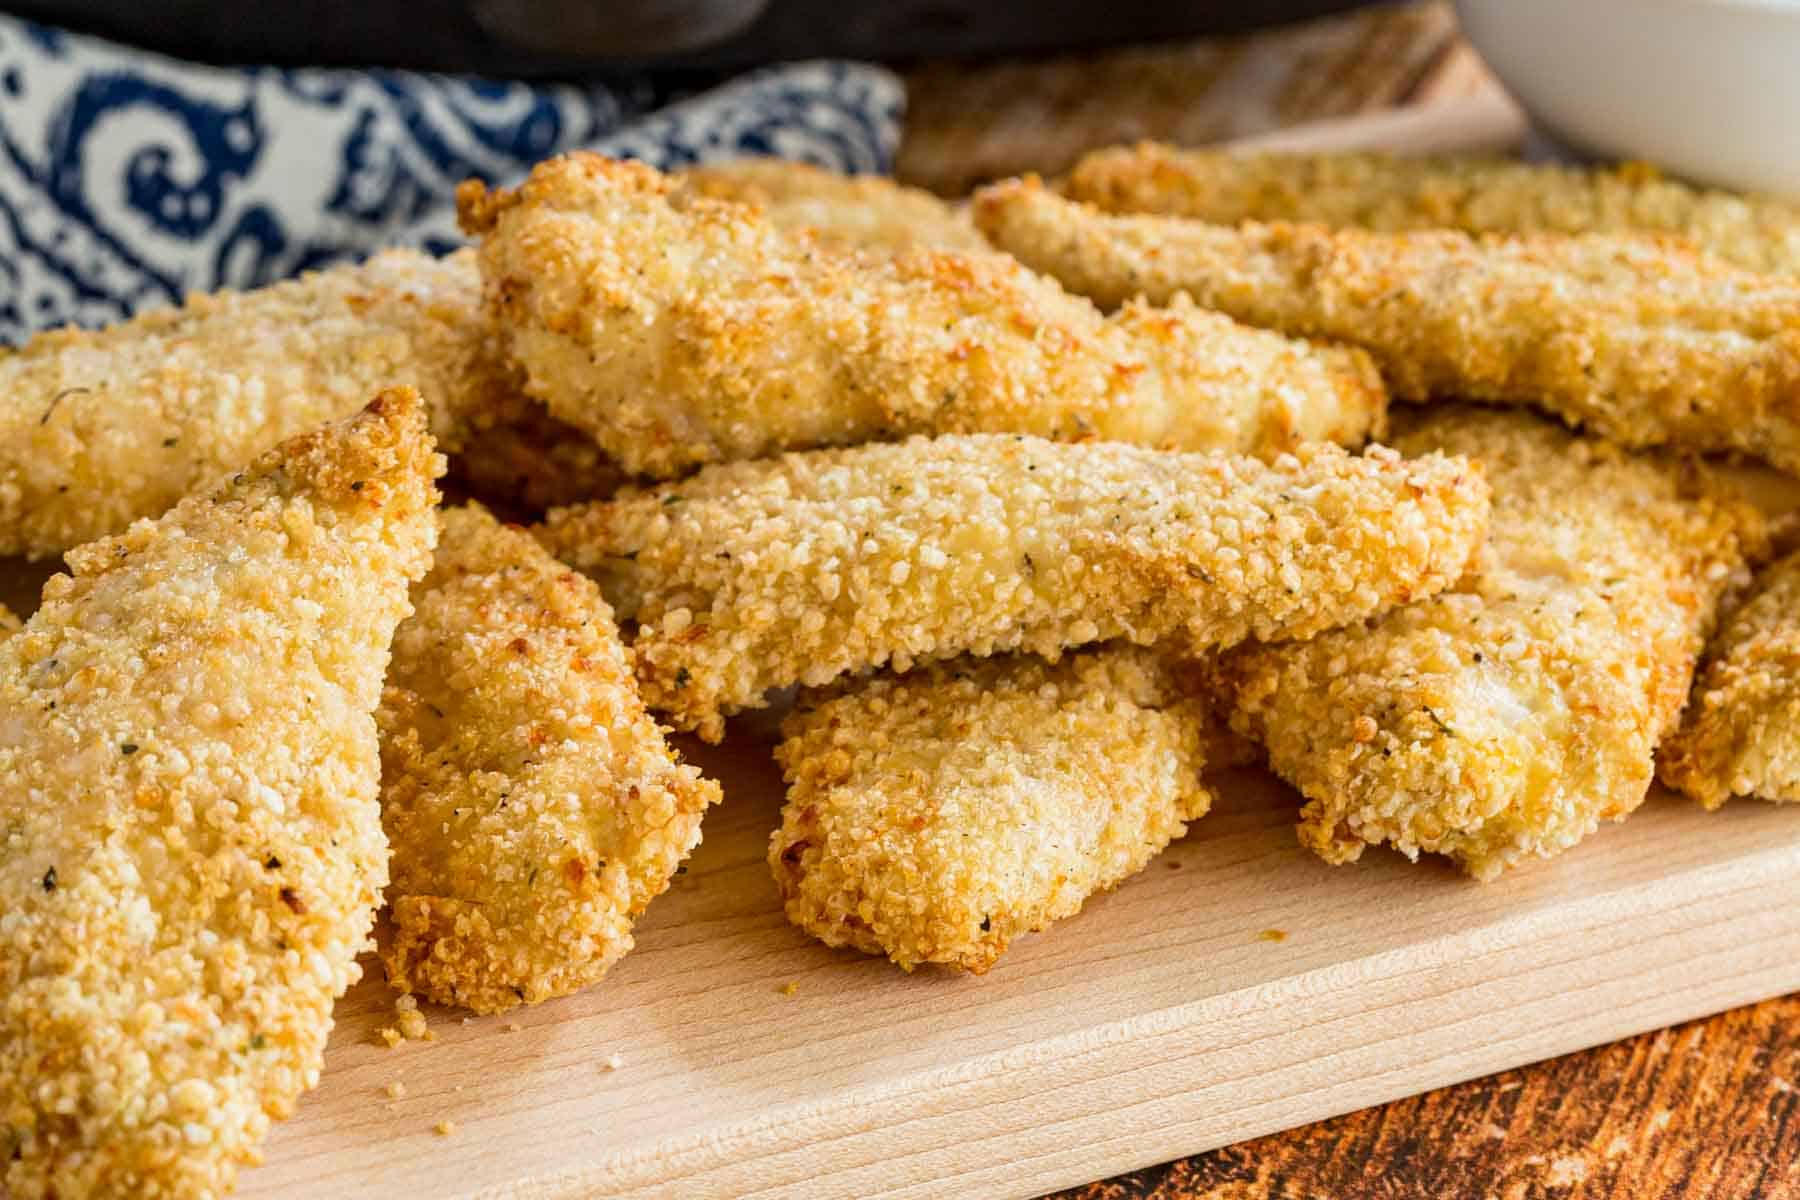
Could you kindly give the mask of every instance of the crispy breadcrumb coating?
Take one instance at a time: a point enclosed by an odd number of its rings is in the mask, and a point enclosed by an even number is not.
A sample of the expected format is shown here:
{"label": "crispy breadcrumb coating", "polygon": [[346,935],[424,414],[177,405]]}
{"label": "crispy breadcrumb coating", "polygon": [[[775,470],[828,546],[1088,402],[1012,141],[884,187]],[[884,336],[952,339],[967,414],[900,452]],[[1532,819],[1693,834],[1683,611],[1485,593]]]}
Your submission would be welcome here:
{"label": "crispy breadcrumb coating", "polygon": [[[1439,590],[1457,579],[1487,523],[1487,489],[1478,466],[1439,456],[1409,462],[1380,447],[1359,458],[1319,443],[1270,464],[1227,455],[1167,454],[1114,443],[1060,444],[1020,435],[968,435],[805,453],[705,470],[693,481],[625,493],[611,502],[553,511],[539,535],[559,558],[597,573],[640,627],[634,646],[638,680],[651,707],[716,741],[726,712],[763,705],[766,691],[797,683],[816,686],[867,667],[1020,649],[1054,658],[1065,648],[1119,637],[1143,644],[1178,634],[1199,651],[1256,638],[1304,637]],[[728,474],[728,490],[709,476]]]}
{"label": "crispy breadcrumb coating", "polygon": [[556,561],[522,529],[503,527],[478,506],[446,511],[436,562],[415,595],[416,611],[400,628],[379,722],[383,737],[383,820],[393,849],[389,897],[394,933],[381,952],[393,986],[485,1014],[551,998],[593,984],[632,946],[631,924],[699,841],[701,816],[720,788],[677,761],[637,693],[611,613],[594,583]]}
{"label": "crispy breadcrumb coating", "polygon": [[0,644],[0,1178],[14,1199],[81,1196],[212,1197],[228,1192],[240,1164],[256,1161],[262,1136],[318,1078],[334,1000],[355,980],[387,869],[379,815],[376,710],[393,630],[408,609],[407,584],[425,573],[435,535],[433,478],[442,471],[415,392],[386,392],[357,418],[282,443],[209,492],[189,496],[163,517],[68,554],[72,575],[53,576],[25,630]]}
{"label": "crispy breadcrumb coating", "polygon": [[1696,683],[1683,724],[1658,750],[1661,780],[1714,809],[1733,796],[1755,796],[1778,802],[1800,802],[1800,552],[1784,558],[1758,578],[1754,595],[1727,617],[1708,652],[1708,660]]}
{"label": "crispy breadcrumb coating", "polygon": [[1800,282],[1752,273],[1650,238],[1602,235],[1479,240],[1457,232],[1385,233],[1278,224],[1227,228],[1179,218],[1103,215],[1026,180],[989,189],[976,198],[976,222],[997,244],[1107,305],[1141,295],[1158,302],[1181,291],[1238,319],[1295,335],[1335,338],[1369,349],[1397,398],[1421,401],[1447,396],[1535,406],[1632,448],[1666,444],[1704,451],[1743,451],[1800,474]]}
{"label": "crispy breadcrumb coating", "polygon": [[[0,555],[52,556],[81,543],[118,532],[136,518],[159,515],[188,492],[297,433],[354,413],[384,386],[416,385],[431,406],[433,429],[446,451],[468,457],[511,454],[509,406],[517,407],[521,378],[498,357],[493,331],[481,309],[479,275],[470,251],[439,260],[408,251],[388,251],[360,265],[340,267],[244,293],[195,294],[180,308],[154,311],[101,331],[59,330],[37,336],[19,351],[0,357]],[[543,498],[562,502],[599,494],[578,475],[574,483],[544,485]],[[601,460],[591,449],[586,460],[566,469],[553,462],[532,472],[577,471]],[[593,440],[560,427],[576,447]]]}
{"label": "crispy breadcrumb coating", "polygon": [[465,228],[482,234],[481,263],[487,297],[533,392],[561,419],[588,430],[629,473],[668,478],[698,464],[920,433],[1021,432],[1063,440],[1101,438],[1174,449],[1276,453],[1312,439],[1356,443],[1380,431],[1386,400],[1377,372],[1363,354],[1254,331],[1183,302],[1163,310],[1136,305],[1113,319],[1003,255],[930,252],[877,255],[833,248],[804,232],[781,231],[756,209],[707,198],[644,165],[575,155],[540,164],[520,189],[490,193],[471,181],[458,192]]}
{"label": "crispy breadcrumb coating", "polygon": [[1014,937],[1076,914],[1089,896],[1129,878],[1208,809],[1212,797],[1201,784],[1200,708],[1173,688],[1154,652],[1126,646],[1073,653],[1054,665],[1026,656],[953,660],[898,677],[881,675],[821,694],[802,694],[776,753],[790,786],[781,824],[772,837],[768,858],[792,922],[827,943],[885,955],[904,969],[936,962],[980,975],[993,965]]}
{"label": "crispy breadcrumb coating", "polygon": [[1064,194],[1109,212],[1162,214],[1225,224],[1258,221],[1310,222],[1391,232],[1451,229],[1473,234],[1582,233],[1646,233],[1673,236],[1746,269],[1775,274],[1800,274],[1800,206],[1782,199],[1695,188],[1668,178],[1644,162],[1589,168],[1474,157],[1402,157],[1379,153],[1244,154],[1144,143],[1094,152],[1079,162],[1063,185]]}
{"label": "crispy breadcrumb coating", "polygon": [[787,230],[809,229],[825,240],[870,250],[894,252],[916,249],[987,252],[987,243],[964,213],[931,193],[876,175],[847,175],[801,162],[770,158],[746,158],[722,163],[684,168],[675,176],[700,195],[760,207],[774,226]]}
{"label": "crispy breadcrumb coating", "polygon": [[19,618],[3,605],[0,605],[0,640],[18,631],[22,625]]}
{"label": "crispy breadcrumb coating", "polygon": [[1271,767],[1306,795],[1300,839],[1330,862],[1353,861],[1365,845],[1389,842],[1410,857],[1422,850],[1450,855],[1476,878],[1489,879],[1522,860],[1566,850],[1607,819],[1621,819],[1642,801],[1652,779],[1652,752],[1681,709],[1706,632],[1726,591],[1744,578],[1746,557],[1762,553],[1763,521],[1755,510],[1693,468],[1577,437],[1528,414],[1449,408],[1434,410],[1396,440],[1409,453],[1437,450],[1478,458],[1487,468],[1494,490],[1493,523],[1472,570],[1455,588],[1356,628],[1332,631],[1303,644],[1244,648],[1221,666],[1236,703],[1235,727],[1265,743]]}

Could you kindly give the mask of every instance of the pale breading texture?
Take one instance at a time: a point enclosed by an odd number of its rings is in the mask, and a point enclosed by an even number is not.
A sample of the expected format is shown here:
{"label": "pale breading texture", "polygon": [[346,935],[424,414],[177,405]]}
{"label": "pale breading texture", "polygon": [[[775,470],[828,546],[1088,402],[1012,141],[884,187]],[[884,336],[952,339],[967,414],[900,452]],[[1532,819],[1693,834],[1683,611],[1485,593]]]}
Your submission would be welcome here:
{"label": "pale breading texture", "polygon": [[523,530],[502,526],[478,506],[447,510],[433,571],[415,591],[416,610],[395,635],[393,666],[378,719],[383,739],[383,820],[392,848],[390,903],[393,932],[381,949],[390,984],[485,1014],[562,995],[597,982],[633,944],[631,925],[700,839],[701,817],[720,789],[677,760],[639,697],[610,611],[594,583],[555,560]]}
{"label": "pale breading texture", "polygon": [[1332,631],[1305,643],[1246,648],[1227,658],[1220,670],[1235,698],[1234,727],[1264,743],[1272,768],[1305,794],[1301,840],[1330,862],[1354,860],[1366,844],[1390,843],[1411,857],[1422,851],[1448,854],[1475,877],[1488,879],[1526,858],[1555,854],[1640,804],[1652,779],[1652,751],[1681,711],[1700,648],[1723,595],[1746,576],[1746,559],[1763,551],[1763,523],[1756,511],[1691,466],[1627,452],[1521,412],[1435,409],[1396,439],[1404,451],[1466,454],[1487,466],[1494,493],[1492,526],[1469,574],[1452,589],[1358,627]]}
{"label": "pale breading texture", "polygon": [[998,245],[1106,305],[1143,295],[1155,302],[1180,292],[1243,321],[1295,335],[1342,339],[1372,352],[1396,398],[1421,401],[1448,396],[1534,406],[1633,448],[1667,444],[1703,451],[1742,451],[1800,473],[1800,281],[1756,274],[1651,238],[1598,235],[1476,239],[1456,232],[1385,233],[1280,224],[1228,227],[1171,217],[1106,215],[1026,181],[991,188],[976,198],[976,222]]}
{"label": "pale breading texture", "polygon": [[490,193],[471,182],[458,194],[465,227],[482,235],[481,264],[488,299],[533,392],[562,420],[587,430],[630,473],[668,478],[703,463],[922,433],[1021,432],[1064,440],[1099,438],[1177,449],[1275,453],[1310,439],[1357,443],[1382,429],[1386,392],[1363,354],[1252,330],[1183,302],[1162,310],[1136,305],[1113,319],[1002,254],[923,251],[872,255],[833,247],[807,233],[780,230],[755,208],[711,199],[641,164],[575,155],[540,164],[519,189]]}
{"label": "pale breading texture", "polygon": [[387,392],[357,418],[282,443],[212,490],[186,498],[162,518],[69,553],[70,575],[53,576],[25,629],[0,644],[0,1176],[10,1197],[212,1197],[228,1191],[240,1164],[256,1161],[262,1136],[318,1078],[334,1000],[354,981],[388,869],[378,801],[377,706],[393,630],[408,610],[407,585],[426,571],[435,535],[433,478],[442,471],[416,393]]}
{"label": "pale breading texture", "polygon": [[1757,579],[1755,593],[1724,620],[1697,681],[1682,725],[1658,751],[1662,781],[1714,809],[1733,796],[1754,796],[1777,802],[1800,802],[1800,552],[1785,557]]}
{"label": "pale breading texture", "polygon": [[[795,683],[817,686],[864,668],[1019,649],[1054,658],[1065,648],[1119,637],[1142,644],[1179,636],[1199,652],[1256,638],[1304,637],[1439,590],[1457,579],[1486,525],[1487,489],[1478,466],[1441,455],[1410,462],[1378,447],[1361,457],[1318,443],[1271,463],[1228,455],[1168,454],[1115,443],[1061,444],[1021,435],[967,435],[810,452],[702,471],[696,480],[626,493],[611,502],[553,511],[539,534],[557,557],[594,572],[640,628],[634,646],[638,678],[649,705],[710,740],[721,736],[723,714],[763,704],[765,692]],[[731,476],[728,490],[708,478],[721,469]]]}
{"label": "pale breading texture", "polygon": [[[519,377],[503,362],[481,305],[479,276],[470,251],[439,260],[408,251],[388,251],[358,265],[335,268],[253,291],[193,295],[181,308],[157,310],[101,331],[58,329],[0,358],[0,554],[45,557],[122,529],[134,519],[159,515],[187,493],[295,434],[353,413],[385,386],[415,385],[431,407],[433,431],[448,452],[517,461],[512,411],[521,404]],[[599,495],[584,471],[606,480],[615,476],[591,447],[565,466],[554,458],[526,474],[548,503]],[[561,426],[561,438],[578,447],[593,441]]]}
{"label": "pale breading texture", "polygon": [[746,158],[722,163],[684,168],[676,176],[701,195],[759,207],[773,225],[786,230],[808,229],[824,240],[869,250],[895,252],[916,249],[986,252],[987,243],[964,213],[931,193],[876,175],[846,175],[805,163],[774,158]]}
{"label": "pale breading texture", "polygon": [[1143,143],[1091,152],[1071,172],[1061,188],[1067,196],[1107,211],[1186,217],[1219,224],[1284,221],[1401,232],[1448,228],[1474,234],[1583,233],[1648,233],[1675,237],[1746,269],[1775,274],[1800,274],[1800,205],[1782,199],[1696,188],[1663,176],[1643,162],[1591,168],[1476,157],[1404,157],[1378,153],[1246,154]]}
{"label": "pale breading texture", "polygon": [[781,824],[772,837],[768,859],[792,922],[828,944],[885,955],[904,969],[935,962],[978,974],[992,966],[1013,938],[1075,914],[1089,896],[1128,879],[1207,810],[1212,797],[1202,785],[1201,709],[1175,689],[1153,652],[1127,646],[1072,653],[1055,665],[1027,656],[952,660],[903,676],[877,675],[819,695],[801,694],[776,753],[790,785]]}

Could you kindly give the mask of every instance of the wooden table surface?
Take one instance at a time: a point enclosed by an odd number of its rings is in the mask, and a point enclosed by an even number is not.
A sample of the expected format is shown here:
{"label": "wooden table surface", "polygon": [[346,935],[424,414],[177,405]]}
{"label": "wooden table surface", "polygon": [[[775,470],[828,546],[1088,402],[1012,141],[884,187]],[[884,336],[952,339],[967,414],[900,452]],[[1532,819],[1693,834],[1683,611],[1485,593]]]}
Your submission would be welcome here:
{"label": "wooden table surface", "polygon": [[[1800,995],[1776,1000],[1074,1189],[1056,1200],[1389,1200],[1477,1198],[1615,1200],[1800,1197]],[[911,114],[898,170],[910,181],[952,194],[991,177],[1031,170],[1054,175],[1089,148],[1145,137],[1192,143],[1248,136],[1294,124],[1477,94],[1498,87],[1458,35],[1446,4],[1396,5],[1247,39],[1021,63],[927,66],[911,75]]]}

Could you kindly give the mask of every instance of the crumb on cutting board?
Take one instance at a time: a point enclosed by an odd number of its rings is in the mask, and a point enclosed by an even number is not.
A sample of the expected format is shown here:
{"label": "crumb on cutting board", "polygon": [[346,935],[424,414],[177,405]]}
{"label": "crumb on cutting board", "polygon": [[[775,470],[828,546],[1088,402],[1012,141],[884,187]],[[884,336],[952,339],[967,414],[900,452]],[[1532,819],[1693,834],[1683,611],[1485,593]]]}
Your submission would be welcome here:
{"label": "crumb on cutting board", "polygon": [[439,1136],[446,1137],[454,1134],[457,1130],[457,1126],[455,1122],[450,1120],[440,1120],[433,1128],[434,1133]]}
{"label": "crumb on cutting board", "polygon": [[435,1038],[422,1011],[419,1010],[417,999],[410,994],[402,994],[396,998],[394,1006],[397,1015],[396,1022],[400,1034],[409,1040],[433,1041]]}
{"label": "crumb on cutting board", "polygon": [[1259,940],[1270,942],[1281,942],[1286,940],[1288,936],[1287,931],[1277,928],[1263,929],[1257,936]]}
{"label": "crumb on cutting board", "polygon": [[604,1066],[607,1071],[618,1071],[623,1065],[623,1061],[622,1056],[615,1052],[608,1055],[604,1061]]}
{"label": "crumb on cutting board", "polygon": [[797,994],[799,990],[799,981],[788,981],[778,989],[780,993],[785,996],[791,997]]}
{"label": "crumb on cutting board", "polygon": [[376,1031],[376,1038],[390,1049],[396,1048],[402,1041],[411,1040],[434,1041],[435,1035],[430,1029],[423,1012],[419,1010],[416,998],[410,994],[401,994],[393,1001],[396,1015],[395,1025],[379,1027]]}
{"label": "crumb on cutting board", "polygon": [[387,1097],[392,1100],[398,1100],[407,1096],[406,1088],[403,1082],[396,1080],[387,1084],[384,1090]]}

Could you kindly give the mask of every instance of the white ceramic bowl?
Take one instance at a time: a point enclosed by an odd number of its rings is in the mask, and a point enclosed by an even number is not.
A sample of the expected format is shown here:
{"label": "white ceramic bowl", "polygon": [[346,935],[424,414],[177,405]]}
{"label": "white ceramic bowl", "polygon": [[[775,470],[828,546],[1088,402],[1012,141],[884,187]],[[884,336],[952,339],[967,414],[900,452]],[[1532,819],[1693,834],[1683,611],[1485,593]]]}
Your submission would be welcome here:
{"label": "white ceramic bowl", "polygon": [[1800,0],[1457,0],[1458,15],[1469,39],[1528,112],[1548,132],[1571,145],[1610,158],[1644,159],[1698,181],[1800,197]]}

